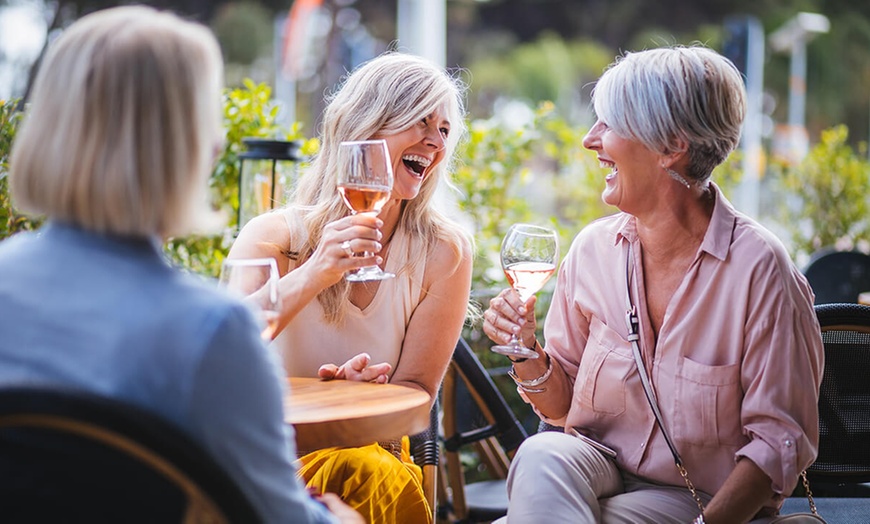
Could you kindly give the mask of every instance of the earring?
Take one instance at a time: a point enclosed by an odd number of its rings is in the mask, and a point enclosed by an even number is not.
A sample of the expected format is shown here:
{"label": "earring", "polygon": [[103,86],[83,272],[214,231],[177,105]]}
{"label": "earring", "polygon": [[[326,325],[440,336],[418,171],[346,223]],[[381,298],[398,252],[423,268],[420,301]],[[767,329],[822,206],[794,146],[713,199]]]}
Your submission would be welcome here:
{"label": "earring", "polygon": [[688,189],[691,188],[690,182],[685,178],[674,170],[666,167],[664,167],[665,171],[667,172],[670,177],[682,184]]}

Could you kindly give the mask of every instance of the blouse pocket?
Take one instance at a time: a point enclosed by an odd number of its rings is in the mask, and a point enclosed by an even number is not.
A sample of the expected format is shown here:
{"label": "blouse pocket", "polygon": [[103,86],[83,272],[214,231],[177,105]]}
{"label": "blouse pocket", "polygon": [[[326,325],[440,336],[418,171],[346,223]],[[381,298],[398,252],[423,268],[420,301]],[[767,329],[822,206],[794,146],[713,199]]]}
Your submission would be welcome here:
{"label": "blouse pocket", "polygon": [[745,442],[743,435],[740,414],[743,394],[740,389],[740,364],[714,366],[702,364],[681,356],[677,370],[675,400],[675,439],[703,447],[714,445],[739,445]]}
{"label": "blouse pocket", "polygon": [[579,400],[582,406],[589,408],[596,414],[615,416],[621,415],[625,410],[625,382],[633,368],[633,360],[628,342],[618,333],[607,326],[597,318],[593,317],[590,324],[589,336],[578,371],[577,379],[582,384]]}

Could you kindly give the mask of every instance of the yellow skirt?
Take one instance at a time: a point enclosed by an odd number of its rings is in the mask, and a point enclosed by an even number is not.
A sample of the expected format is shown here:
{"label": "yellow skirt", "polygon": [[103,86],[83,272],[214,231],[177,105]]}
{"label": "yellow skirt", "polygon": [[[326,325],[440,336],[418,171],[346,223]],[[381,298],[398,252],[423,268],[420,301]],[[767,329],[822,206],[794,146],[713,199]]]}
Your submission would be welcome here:
{"label": "yellow skirt", "polygon": [[329,448],[307,454],[299,459],[299,474],[308,488],[318,492],[331,492],[337,494],[349,505],[358,511],[369,524],[432,524],[432,513],[422,491],[422,470],[410,458],[408,438],[402,438],[402,461],[377,444],[356,448]]}

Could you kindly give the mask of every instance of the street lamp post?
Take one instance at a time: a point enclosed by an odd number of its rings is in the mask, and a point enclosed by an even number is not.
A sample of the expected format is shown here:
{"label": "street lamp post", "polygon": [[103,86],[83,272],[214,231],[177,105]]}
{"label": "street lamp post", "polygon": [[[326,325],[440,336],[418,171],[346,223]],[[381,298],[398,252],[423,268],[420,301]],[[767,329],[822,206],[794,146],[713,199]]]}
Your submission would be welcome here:
{"label": "street lamp post", "polygon": [[397,0],[397,37],[400,48],[428,59],[440,66],[446,66],[446,0]]}
{"label": "street lamp post", "polygon": [[806,45],[816,34],[827,33],[830,28],[830,22],[826,16],[815,13],[801,12],[769,36],[769,42],[773,51],[790,53],[789,98],[788,109],[789,156],[794,160],[798,160],[805,156],[808,149],[808,140],[805,127],[806,86],[806,72],[807,68]]}

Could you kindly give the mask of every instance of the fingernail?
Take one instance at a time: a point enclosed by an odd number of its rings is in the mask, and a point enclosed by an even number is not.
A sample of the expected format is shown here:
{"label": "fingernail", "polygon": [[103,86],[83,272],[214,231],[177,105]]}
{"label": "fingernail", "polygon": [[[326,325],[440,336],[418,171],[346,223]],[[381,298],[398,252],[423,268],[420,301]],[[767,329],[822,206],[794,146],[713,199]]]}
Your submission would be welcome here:
{"label": "fingernail", "polygon": [[379,256],[377,257],[376,258],[376,264],[379,265],[383,263],[383,258]]}
{"label": "fingernail", "polygon": [[522,305],[519,309],[519,313],[522,315],[525,315],[526,313],[526,308],[523,306]]}
{"label": "fingernail", "polygon": [[377,244],[376,242],[376,251],[380,251],[382,248],[382,244],[378,242]]}
{"label": "fingernail", "polygon": [[376,226],[379,228],[383,226],[384,224],[382,220],[381,219],[377,219],[376,222]]}

